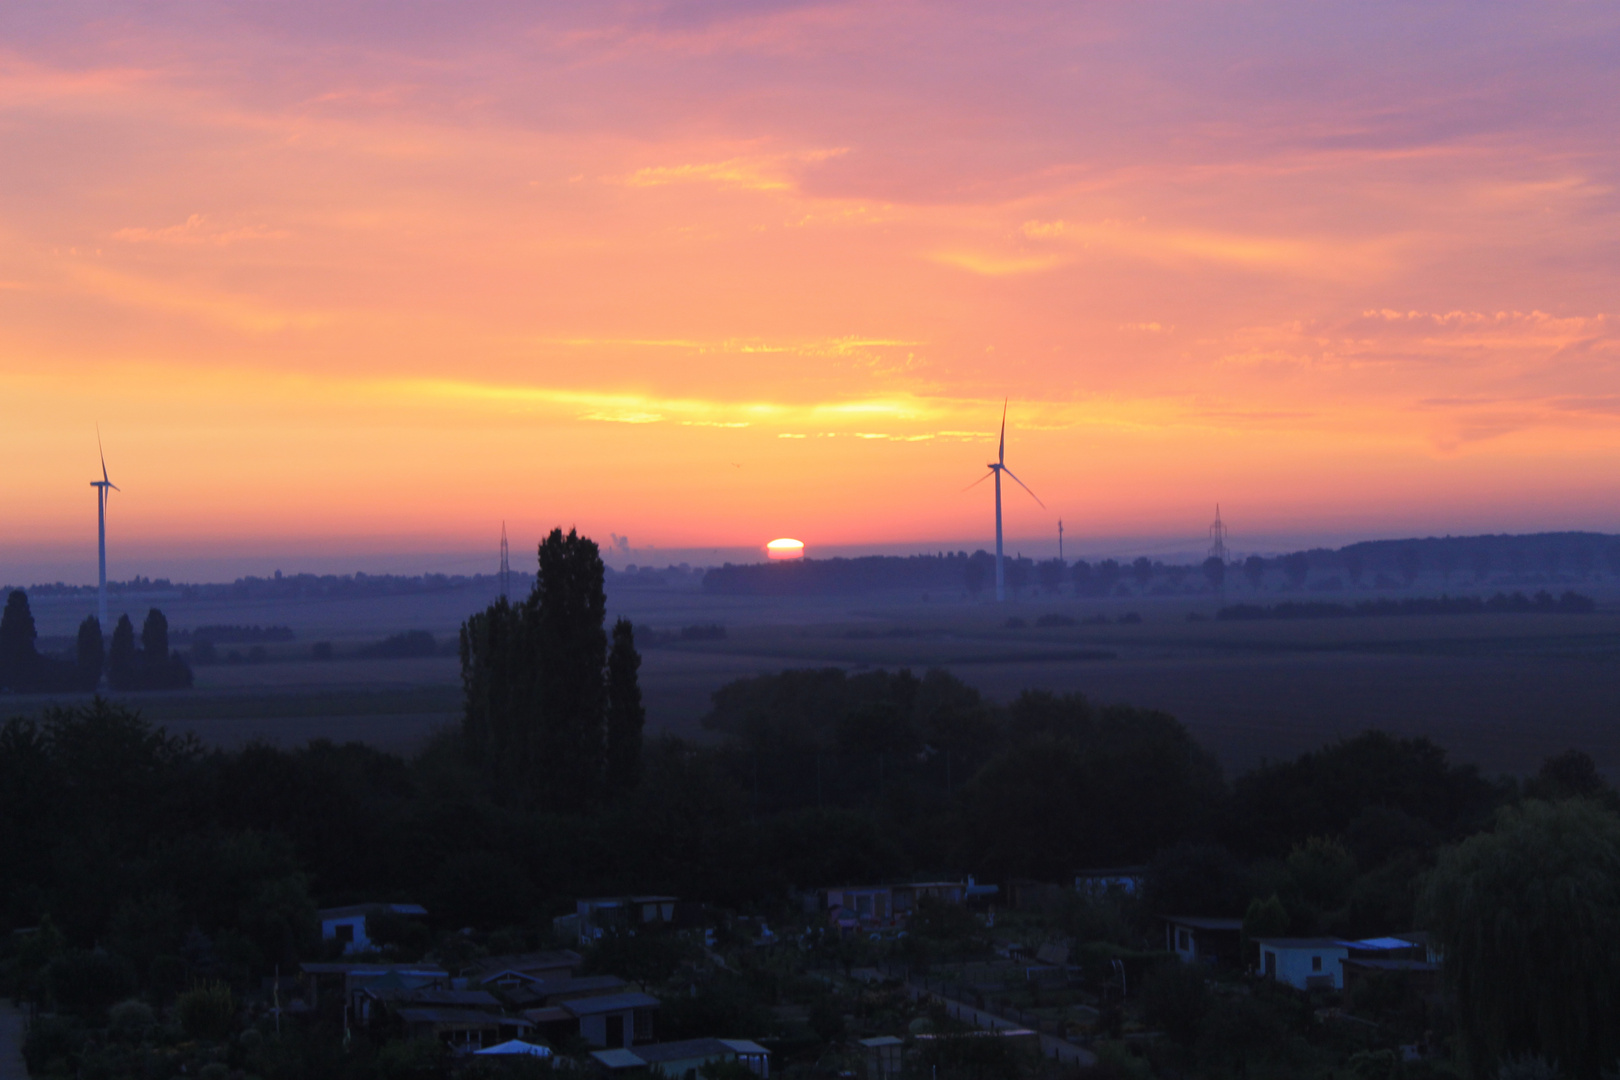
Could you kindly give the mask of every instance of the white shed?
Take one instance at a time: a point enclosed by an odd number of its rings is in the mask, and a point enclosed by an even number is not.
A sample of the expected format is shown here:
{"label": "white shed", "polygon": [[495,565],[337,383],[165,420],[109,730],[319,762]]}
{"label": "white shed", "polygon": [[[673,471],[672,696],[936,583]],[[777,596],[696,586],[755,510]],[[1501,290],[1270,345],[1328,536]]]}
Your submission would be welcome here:
{"label": "white shed", "polygon": [[426,909],[417,904],[383,903],[366,903],[326,909],[321,909],[318,913],[323,939],[335,939],[343,942],[345,954],[368,951],[373,945],[367,934],[366,923],[367,916],[375,912],[390,911],[397,915],[420,918],[427,915]]}
{"label": "white shed", "polygon": [[1301,990],[1324,989],[1343,989],[1343,962],[1349,955],[1349,944],[1337,939],[1323,938],[1256,938],[1260,953],[1259,974]]}

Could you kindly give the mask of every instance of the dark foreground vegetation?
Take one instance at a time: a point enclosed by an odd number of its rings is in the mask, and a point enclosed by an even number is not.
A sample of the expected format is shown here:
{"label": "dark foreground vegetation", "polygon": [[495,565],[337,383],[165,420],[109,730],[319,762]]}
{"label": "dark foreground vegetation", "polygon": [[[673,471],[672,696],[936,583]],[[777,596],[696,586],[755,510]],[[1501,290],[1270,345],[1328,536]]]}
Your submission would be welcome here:
{"label": "dark foreground vegetation", "polygon": [[[777,1075],[831,1078],[867,1068],[860,1037],[900,1035],[911,1076],[963,1080],[1070,1074],[1076,1068],[1013,1053],[1003,1041],[962,1039],[940,1001],[915,997],[923,978],[1090,1048],[1093,1077],[1378,1077],[1537,1075],[1596,1078],[1620,1059],[1620,825],[1616,796],[1579,751],[1547,761],[1530,780],[1487,779],[1426,741],[1369,732],[1229,780],[1171,716],[1032,690],[996,706],[948,673],[797,671],[737,682],[714,695],[711,746],[642,737],[633,630],[604,625],[600,563],[589,541],[556,533],[544,545],[535,593],[473,617],[462,635],[467,717],[409,761],[356,744],[209,751],[105,700],[0,727],[0,910],[9,927],[0,964],[4,989],[37,1011],[26,1050],[35,1076],[429,1077],[486,1070],[428,1040],[348,1025],[340,1011],[273,1012],[293,990],[272,980],[342,950],[320,936],[316,906],[392,900],[425,905],[424,923],[378,917],[368,924],[377,960],[428,960],[455,974],[485,955],[578,945],[553,924],[583,896],[665,894],[692,903],[685,927],[604,936],[587,948],[582,970],[630,979],[663,999],[657,1038],[757,1038],[773,1048]],[[1309,996],[1248,974],[1258,937],[1358,938],[1427,929],[1443,957],[1444,993],[1417,994],[1396,978]],[[964,880],[998,884],[993,909],[922,902],[904,928],[842,929],[805,891],[860,882]],[[1246,955],[1225,969],[1185,964],[1166,953],[1164,915],[1240,918]],[[1140,889],[1075,889],[1077,871],[1139,865]],[[1055,983],[1027,975],[1044,948]]]}

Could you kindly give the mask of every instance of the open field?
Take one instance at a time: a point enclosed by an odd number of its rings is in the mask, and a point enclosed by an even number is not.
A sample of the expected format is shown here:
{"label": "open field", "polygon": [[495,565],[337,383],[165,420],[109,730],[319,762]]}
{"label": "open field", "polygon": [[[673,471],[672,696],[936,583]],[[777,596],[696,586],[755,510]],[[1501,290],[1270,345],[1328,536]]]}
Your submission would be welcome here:
{"label": "open field", "polygon": [[[642,677],[652,728],[702,738],[699,722],[713,690],[736,678],[801,666],[948,668],[997,701],[1026,687],[1083,692],[1097,700],[1160,708],[1177,716],[1234,771],[1374,726],[1402,734],[1429,736],[1489,773],[1530,771],[1546,756],[1573,745],[1587,750],[1612,777],[1620,774],[1620,597],[1589,588],[1601,602],[1595,615],[1501,614],[1244,622],[1188,621],[1212,608],[1208,598],[1044,599],[998,605],[900,595],[804,600],[709,596],[695,590],[629,592],[612,598],[614,612],[666,633],[686,625],[718,623],[728,629],[721,641],[675,641],[646,648]],[[129,695],[155,720],[227,747],[258,737],[289,744],[315,737],[362,740],[406,752],[459,713],[459,665],[451,654],[403,661],[359,657],[356,650],[391,633],[420,628],[450,642],[461,619],[490,598],[459,590],[410,596],[287,603],[189,603],[176,596],[139,597],[124,605],[137,618],[151,603],[163,608],[176,629],[212,623],[290,625],[296,640],[268,646],[266,663],[201,666],[192,693]],[[34,603],[42,635],[65,636],[85,613],[86,601],[43,597]],[[1006,620],[1053,613],[1076,619],[1074,626],[1009,629]],[[1100,614],[1115,620],[1126,610],[1140,613],[1140,624],[1077,625]],[[0,704],[4,714],[37,711],[44,701],[20,697]],[[338,658],[324,662],[308,658],[314,641],[333,641]]]}

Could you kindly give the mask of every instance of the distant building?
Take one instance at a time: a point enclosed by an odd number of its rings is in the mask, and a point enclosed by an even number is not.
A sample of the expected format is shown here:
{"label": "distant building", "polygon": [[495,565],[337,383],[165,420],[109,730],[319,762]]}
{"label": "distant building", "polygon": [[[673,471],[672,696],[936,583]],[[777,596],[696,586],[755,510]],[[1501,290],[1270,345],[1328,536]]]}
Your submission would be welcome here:
{"label": "distant building", "polygon": [[318,912],[323,940],[336,940],[344,943],[344,953],[366,952],[376,946],[367,935],[366,917],[379,913],[386,912],[405,917],[426,918],[426,908],[416,904],[380,903],[366,903],[323,909]]}
{"label": "distant building", "polygon": [[1241,947],[1242,919],[1233,918],[1191,916],[1167,916],[1166,921],[1166,950],[1173,952],[1185,962],[1234,963],[1239,960]]}
{"label": "distant building", "polygon": [[1350,951],[1346,942],[1329,938],[1256,938],[1259,949],[1259,972],[1262,976],[1301,990],[1329,989],[1342,990],[1344,986],[1343,963]]}
{"label": "distant building", "polygon": [[859,1040],[866,1060],[866,1069],[868,1080],[891,1080],[900,1076],[903,1065],[903,1054],[904,1040],[894,1036],[880,1036]]}
{"label": "distant building", "polygon": [[575,915],[561,917],[553,921],[559,932],[573,932],[582,945],[594,942],[610,931],[632,931],[641,926],[673,925],[677,919],[679,900],[672,896],[650,895],[583,899],[577,901]]}
{"label": "distant building", "polygon": [[770,1051],[749,1040],[702,1038],[668,1043],[654,1043],[627,1049],[613,1049],[594,1051],[591,1055],[601,1067],[610,1073],[631,1070],[643,1070],[675,1080],[693,1076],[705,1065],[719,1061],[738,1061],[763,1080],[768,1080],[770,1073]]}
{"label": "distant building", "polygon": [[1074,881],[1075,891],[1083,895],[1096,897],[1114,893],[1121,893],[1128,896],[1134,896],[1140,894],[1146,875],[1146,868],[1141,866],[1098,868],[1083,870],[1076,873]]}
{"label": "distant building", "polygon": [[643,992],[628,992],[619,994],[595,996],[565,1001],[556,1007],[577,1021],[579,1034],[588,1044],[599,1048],[614,1049],[652,1042],[654,1035],[654,1016],[660,1005],[659,999]]}
{"label": "distant building", "polygon": [[460,971],[470,983],[503,987],[541,980],[568,979],[583,960],[580,954],[571,950],[557,950],[487,957]]}

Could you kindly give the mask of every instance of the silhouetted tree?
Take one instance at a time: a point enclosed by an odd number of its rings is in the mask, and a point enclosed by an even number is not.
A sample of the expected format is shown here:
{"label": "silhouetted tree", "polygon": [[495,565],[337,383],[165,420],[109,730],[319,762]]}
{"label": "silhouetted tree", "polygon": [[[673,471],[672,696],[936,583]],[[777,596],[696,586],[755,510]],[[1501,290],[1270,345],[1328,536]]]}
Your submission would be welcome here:
{"label": "silhouetted tree", "polygon": [[136,667],[137,655],[133,625],[127,614],[122,614],[115,626],[107,656],[107,672],[109,685],[115,689],[134,689],[138,677]]}
{"label": "silhouetted tree", "polygon": [[1070,569],[1070,573],[1074,588],[1077,595],[1085,596],[1092,595],[1095,586],[1093,569],[1089,563],[1084,560],[1077,560]]}
{"label": "silhouetted tree", "polygon": [[645,712],[637,677],[641,659],[634,645],[633,626],[629,620],[621,618],[614,624],[608,662],[608,692],[606,779],[609,790],[622,791],[632,788],[639,782]]}
{"label": "silhouetted tree", "polygon": [[1348,548],[1343,550],[1342,557],[1346,572],[1353,585],[1359,585],[1365,572],[1365,556],[1359,548]]}
{"label": "silhouetted tree", "polygon": [[594,797],[600,785],[605,758],[607,636],[605,630],[604,569],[596,543],[571,530],[566,536],[556,528],[540,545],[538,581],[527,605],[534,627],[537,693],[544,714],[540,751],[554,792],[553,805],[565,806]]}
{"label": "silhouetted tree", "polygon": [[[579,810],[600,795],[607,771],[610,676],[605,614],[604,569],[596,544],[573,531],[554,529],[538,548],[538,574],[532,594],[516,607],[503,598],[462,625],[461,647],[464,696],[463,743],[471,759],[492,777],[500,790],[554,810]],[[618,666],[620,703],[632,714],[638,708],[633,641],[627,628]]]}
{"label": "silhouetted tree", "polygon": [[26,593],[22,590],[14,590],[8,596],[4,611],[0,616],[0,688],[17,689],[31,689],[36,679],[39,658],[36,648],[36,628]]}
{"label": "silhouetted tree", "polygon": [[1062,559],[1051,559],[1040,562],[1037,567],[1037,575],[1041,588],[1049,594],[1057,594],[1061,592],[1062,586],[1067,575],[1067,567]]}
{"label": "silhouetted tree", "polygon": [[1216,556],[1210,556],[1202,563],[1202,570],[1212,589],[1219,591],[1223,588],[1226,571],[1226,564],[1222,559]]}
{"label": "silhouetted tree", "polygon": [[78,630],[76,652],[76,660],[79,682],[84,689],[94,690],[99,684],[105,664],[105,656],[103,635],[97,616],[88,616],[81,624]]}
{"label": "silhouetted tree", "polygon": [[1136,581],[1139,589],[1145,590],[1151,581],[1155,573],[1155,569],[1151,560],[1144,556],[1140,556],[1132,562],[1131,567],[1132,574]]}
{"label": "silhouetted tree", "polygon": [[144,663],[153,671],[157,671],[167,664],[170,655],[168,637],[168,626],[167,619],[160,610],[151,607],[144,622],[141,637]]}
{"label": "silhouetted tree", "polygon": [[1587,753],[1573,749],[1545,760],[1536,776],[1526,781],[1525,792],[1529,797],[1552,801],[1575,797],[1591,797],[1613,803],[1615,793],[1598,771],[1594,759]]}
{"label": "silhouetted tree", "polygon": [[1099,595],[1105,596],[1111,595],[1122,577],[1123,569],[1117,561],[1112,559],[1108,559],[1100,562],[1096,567],[1093,574]]}
{"label": "silhouetted tree", "polygon": [[1444,957],[1443,974],[1455,998],[1458,1030],[1467,1068],[1474,1077],[1494,1076],[1502,1060],[1532,1054],[1558,1061],[1566,1075],[1594,1080],[1620,1056],[1620,1027],[1612,1022],[1620,1001],[1620,818],[1589,800],[1575,799],[1553,804],[1533,801],[1500,812],[1494,831],[1474,836],[1443,854],[1429,879],[1421,901],[1421,918]]}
{"label": "silhouetted tree", "polygon": [[1266,566],[1265,559],[1257,555],[1251,555],[1243,562],[1243,572],[1251,590],[1257,591],[1262,587]]}

